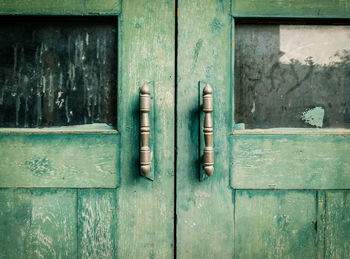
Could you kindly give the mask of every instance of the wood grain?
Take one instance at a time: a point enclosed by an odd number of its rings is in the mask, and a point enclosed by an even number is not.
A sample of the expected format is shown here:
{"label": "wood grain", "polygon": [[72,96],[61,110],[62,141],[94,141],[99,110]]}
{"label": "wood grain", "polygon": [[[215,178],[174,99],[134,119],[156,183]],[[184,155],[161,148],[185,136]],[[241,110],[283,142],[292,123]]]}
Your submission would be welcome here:
{"label": "wood grain", "polygon": [[[178,0],[178,67],[177,143],[177,258],[232,258],[234,245],[233,236],[233,194],[229,186],[229,133],[231,129],[230,104],[230,79],[231,31],[230,2],[212,0],[194,1]],[[198,117],[200,110],[198,98],[198,82],[208,83],[213,89],[214,106],[213,115],[214,132],[215,168],[214,174],[204,181],[199,182],[199,169],[200,163],[199,150],[199,124]]]}
{"label": "wood grain", "polygon": [[325,198],[324,202],[325,214],[324,222],[325,230],[325,254],[326,258],[350,258],[350,195],[350,191],[324,191]]}
{"label": "wood grain", "polygon": [[116,227],[117,223],[116,214],[117,210],[116,195],[116,190],[100,189],[86,189],[78,191],[78,258],[115,258],[116,250]]}
{"label": "wood grain", "polygon": [[92,187],[105,187],[114,188],[118,185],[118,181],[120,172],[119,159],[119,153],[120,135],[5,135],[0,135],[0,172],[1,178],[0,187],[77,187],[81,188]]}
{"label": "wood grain", "polygon": [[121,5],[120,0],[106,0],[102,1],[82,0],[2,0],[0,3],[0,14],[11,15],[15,14],[26,15],[105,15],[103,14],[112,15],[116,15],[120,13],[121,9]]}
{"label": "wood grain", "polygon": [[278,0],[236,0],[232,2],[232,15],[235,17],[280,17],[297,18],[295,17],[304,18],[350,18],[349,0],[335,0],[331,1],[327,0],[310,0],[306,1],[302,0],[286,0],[282,1]]}
{"label": "wood grain", "polygon": [[[171,0],[124,0],[122,4],[122,12],[120,19],[119,49],[121,54],[119,59],[120,69],[118,76],[119,86],[118,96],[119,100],[119,108],[118,117],[121,135],[121,180],[117,195],[118,205],[117,216],[118,220],[117,231],[117,258],[169,258],[173,257],[174,217],[174,110],[175,94],[174,81],[175,43],[174,39],[175,31],[174,17],[175,13],[175,2]],[[139,162],[139,91],[144,82],[154,86],[154,101],[152,105],[154,116],[151,132],[153,139],[154,181],[140,176]]]}
{"label": "wood grain", "polygon": [[350,162],[348,158],[350,150],[350,137],[346,135],[329,136],[325,135],[240,135],[231,137],[231,141],[232,149],[231,154],[232,170],[231,187],[238,189],[346,189],[350,188]]}
{"label": "wood grain", "polygon": [[52,190],[6,189],[0,189],[0,254],[0,258],[75,258],[77,255],[77,238],[76,195],[76,190]]}
{"label": "wood grain", "polygon": [[235,197],[235,258],[316,258],[316,232],[315,228],[316,216],[316,192],[310,191],[264,191],[254,190],[248,191],[242,190],[237,190]]}

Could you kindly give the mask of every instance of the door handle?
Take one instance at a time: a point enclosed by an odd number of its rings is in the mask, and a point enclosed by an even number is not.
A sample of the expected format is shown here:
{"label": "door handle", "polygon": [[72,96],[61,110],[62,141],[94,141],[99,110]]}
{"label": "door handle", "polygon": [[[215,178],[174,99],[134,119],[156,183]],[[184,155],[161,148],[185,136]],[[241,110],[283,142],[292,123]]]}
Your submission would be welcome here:
{"label": "door handle", "polygon": [[203,161],[203,167],[204,171],[207,176],[211,176],[213,174],[214,170],[214,159],[213,136],[213,121],[212,117],[213,107],[213,91],[212,87],[208,84],[204,86],[203,93],[203,102],[202,109],[205,114],[204,119],[204,126],[203,130],[205,146],[204,149],[202,163]]}
{"label": "door handle", "polygon": [[140,137],[141,141],[140,152],[140,171],[143,176],[147,176],[151,169],[151,163],[152,157],[151,150],[149,146],[150,128],[150,124],[149,113],[151,109],[151,100],[150,96],[151,90],[149,86],[146,84],[141,87],[140,92],[140,111],[141,115],[140,126]]}

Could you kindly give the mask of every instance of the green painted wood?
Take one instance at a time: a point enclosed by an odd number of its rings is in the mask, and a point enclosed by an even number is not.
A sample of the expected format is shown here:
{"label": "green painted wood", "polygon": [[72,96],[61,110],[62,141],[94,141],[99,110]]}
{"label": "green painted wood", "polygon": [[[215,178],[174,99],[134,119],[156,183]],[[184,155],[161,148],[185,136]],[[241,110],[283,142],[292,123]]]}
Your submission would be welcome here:
{"label": "green painted wood", "polygon": [[[329,191],[253,190],[257,189],[350,189],[350,165],[348,157],[350,150],[350,140],[348,131],[342,129],[336,130],[290,129],[255,130],[245,131],[243,126],[242,130],[234,131],[230,139],[231,151],[230,186],[235,189],[254,189],[252,190],[236,190],[235,201],[235,258],[349,258],[349,216],[347,191]],[[312,1],[294,0],[278,1],[232,0],[231,15],[236,18],[350,18],[347,1],[310,0]],[[232,85],[231,98],[233,104],[234,100],[234,90]],[[234,45],[231,60],[234,65]],[[232,115],[235,107],[231,105]],[[234,75],[234,66],[230,75]],[[231,33],[234,35],[234,26]]]}
{"label": "green painted wood", "polygon": [[102,187],[115,188],[118,184],[120,175],[119,156],[120,148],[119,150],[120,135],[0,135],[0,174],[1,176],[0,187],[77,187],[81,188],[88,187]]}
{"label": "green painted wood", "polygon": [[116,190],[112,189],[85,189],[81,190],[78,190],[78,258],[115,258],[116,250],[116,228],[117,222],[116,213],[117,209],[116,196]]}
{"label": "green painted wood", "polygon": [[[171,0],[123,0],[120,21],[119,49],[121,54],[119,61],[119,109],[118,118],[121,135],[121,180],[117,195],[118,206],[117,215],[118,222],[117,229],[117,258],[169,258],[173,257],[174,187],[174,96],[175,27],[174,19],[175,9],[175,2]],[[153,136],[154,182],[139,175],[139,90],[142,85],[150,82],[154,87],[154,121],[150,131]]]}
{"label": "green painted wood", "polygon": [[0,15],[11,15],[15,14],[26,15],[105,15],[116,15],[120,13],[121,9],[121,0],[106,0],[102,1],[84,0],[2,0],[0,3]]}
{"label": "green painted wood", "polygon": [[[174,81],[175,27],[174,23],[175,1],[153,1],[125,0],[121,9],[120,1],[74,1],[8,1],[0,3],[0,14],[61,15],[117,15],[123,8],[123,13],[118,16],[118,53],[118,128],[121,135],[113,135],[113,132],[88,131],[80,130],[76,131],[68,129],[63,133],[59,130],[37,132],[11,131],[1,137],[0,159],[5,163],[0,170],[0,175],[6,177],[5,187],[26,187],[113,188],[121,186],[120,190],[81,190],[78,197],[79,213],[73,209],[67,214],[72,213],[79,218],[79,228],[74,231],[79,234],[78,257],[84,257],[151,258],[169,258],[173,255],[174,189]],[[153,182],[139,176],[139,142],[139,88],[146,82],[154,84],[154,107],[155,118],[151,127],[153,140],[154,178]],[[76,241],[69,244],[77,247]],[[73,259],[76,255],[65,257]],[[62,241],[62,246],[69,246]],[[31,202],[32,196],[27,201]],[[76,223],[71,225],[77,227]]]}
{"label": "green painted wood", "polygon": [[346,189],[350,188],[350,163],[349,159],[350,145],[350,135],[331,136],[327,135],[233,135],[231,139],[232,150],[231,153],[232,171],[231,186],[236,189]]}
{"label": "green painted wood", "polygon": [[350,258],[350,195],[350,191],[349,190],[345,191],[324,191],[325,201],[325,220],[324,224],[325,228],[325,258]]}
{"label": "green painted wood", "polygon": [[301,0],[286,0],[282,1],[278,0],[232,0],[232,15],[235,17],[283,17],[294,18],[298,17],[303,18],[350,18],[350,4],[349,0],[307,0],[309,1]]}
{"label": "green painted wood", "polygon": [[77,235],[76,194],[76,190],[52,190],[46,189],[40,190],[18,189],[0,189],[0,254],[0,258],[75,258],[77,255]]}
{"label": "green painted wood", "polygon": [[247,190],[237,190],[235,197],[235,258],[316,258],[316,238],[317,234],[315,229],[316,215],[316,192],[308,191],[279,191],[257,190],[245,191]]}
{"label": "green painted wood", "polygon": [[317,231],[317,258],[324,258],[325,252],[325,237],[326,239],[325,230],[325,220],[326,204],[325,199],[326,201],[325,192],[323,191],[318,191],[316,192],[317,200],[316,208],[317,212],[317,223],[315,227],[316,227]]}
{"label": "green painted wood", "polygon": [[[178,0],[178,68],[177,138],[177,225],[177,258],[233,258],[233,193],[229,186],[229,133],[231,129],[230,110],[230,74],[231,36],[230,1],[218,1],[214,0],[192,1]],[[214,104],[213,119],[214,127],[215,169],[213,175],[204,181],[199,182],[199,125],[198,82],[205,82],[211,85],[213,89]]]}

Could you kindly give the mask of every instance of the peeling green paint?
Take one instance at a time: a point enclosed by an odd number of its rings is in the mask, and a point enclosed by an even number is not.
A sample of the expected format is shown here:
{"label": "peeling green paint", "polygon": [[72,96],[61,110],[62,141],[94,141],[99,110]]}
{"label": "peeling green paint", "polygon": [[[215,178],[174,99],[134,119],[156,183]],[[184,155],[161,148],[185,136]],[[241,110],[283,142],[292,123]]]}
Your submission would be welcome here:
{"label": "peeling green paint", "polygon": [[44,157],[45,158],[40,158],[34,159],[30,161],[26,161],[26,163],[29,169],[36,175],[41,175],[49,172],[50,171],[49,166],[49,161],[48,159]]}
{"label": "peeling green paint", "polygon": [[312,126],[314,126],[320,128],[323,126],[323,122],[325,113],[324,109],[321,107],[314,107],[316,108],[306,110],[306,111],[302,113],[301,118],[304,121]]}

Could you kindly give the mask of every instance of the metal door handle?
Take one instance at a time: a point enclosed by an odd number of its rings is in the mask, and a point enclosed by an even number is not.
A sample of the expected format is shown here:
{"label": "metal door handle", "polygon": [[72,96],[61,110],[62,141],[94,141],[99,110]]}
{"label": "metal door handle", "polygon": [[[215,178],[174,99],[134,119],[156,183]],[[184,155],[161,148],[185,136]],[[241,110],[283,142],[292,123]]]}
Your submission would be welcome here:
{"label": "metal door handle", "polygon": [[140,171],[143,176],[147,176],[151,169],[151,158],[152,160],[151,150],[149,146],[150,128],[150,124],[149,113],[151,109],[151,101],[150,94],[151,90],[149,86],[146,84],[141,87],[140,92],[140,111],[141,115],[140,126],[140,137],[141,141],[140,154]]}
{"label": "metal door handle", "polygon": [[205,113],[204,122],[204,129],[203,129],[205,145],[203,156],[203,168],[206,175],[210,176],[213,174],[214,170],[214,159],[213,136],[213,121],[212,117],[213,107],[213,90],[211,86],[207,84],[204,88],[203,91],[203,104],[202,108],[204,113]]}

